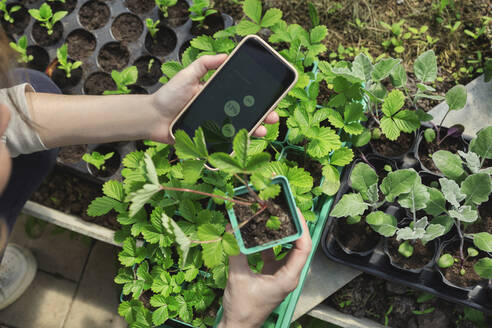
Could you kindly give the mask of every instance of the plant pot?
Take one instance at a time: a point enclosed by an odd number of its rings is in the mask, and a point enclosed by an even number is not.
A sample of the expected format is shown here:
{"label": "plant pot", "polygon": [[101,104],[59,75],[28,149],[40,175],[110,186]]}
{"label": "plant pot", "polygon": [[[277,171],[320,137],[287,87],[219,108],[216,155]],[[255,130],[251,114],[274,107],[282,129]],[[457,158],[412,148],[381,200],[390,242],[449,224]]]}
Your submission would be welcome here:
{"label": "plant pot", "polygon": [[[414,245],[414,253],[408,260],[411,261],[415,261],[412,263],[407,263],[405,258],[400,254],[398,253],[398,249],[396,249],[396,257],[395,252],[393,245],[396,240],[395,236],[391,238],[385,238],[384,245],[384,251],[389,259],[391,265],[399,270],[415,274],[419,274],[427,267],[431,267],[435,263],[436,257],[438,253],[439,247],[439,240],[435,239],[427,244],[425,248],[432,247],[432,255],[427,257],[424,264],[420,263],[415,263],[421,259],[422,259],[423,253],[415,253],[420,251],[422,244],[418,245],[418,249]],[[404,241],[400,241],[401,244]],[[416,241],[419,243],[421,241]],[[414,258],[417,256],[418,258]]]}
{"label": "plant pot", "polygon": [[[300,238],[303,232],[303,228],[301,224],[295,201],[287,179],[283,176],[277,175],[272,180],[272,184],[277,184],[281,186],[281,194],[277,197],[282,197],[282,199],[288,207],[288,213],[295,229],[295,233],[277,240],[270,241],[256,246],[247,247],[244,240],[240,229],[239,228],[239,224],[234,207],[227,210],[240,250],[244,254],[250,254],[271,248],[275,246],[292,242]],[[234,189],[234,194],[238,196],[248,193],[246,186],[242,186]],[[245,227],[247,226],[252,223],[249,223]]]}
{"label": "plant pot", "polygon": [[[428,144],[424,137],[424,131],[420,131],[418,135],[414,154],[420,165],[422,170],[428,172],[438,175],[440,177],[444,176],[437,168],[434,164],[432,159],[428,156],[438,150],[448,150],[455,154],[459,150],[465,151],[467,149],[467,145],[465,141],[462,137],[454,137],[450,136],[445,139],[439,147],[436,141],[430,144]],[[440,134],[444,136],[447,131],[449,129],[445,127],[441,127]]]}
{"label": "plant pot", "polygon": [[392,160],[380,155],[374,154],[369,155],[364,158],[368,161],[367,162],[363,159],[359,157],[352,164],[346,175],[345,174],[346,179],[342,182],[347,184],[348,187],[351,188],[350,177],[351,174],[356,165],[357,164],[363,162],[372,166],[375,170],[379,178],[379,184],[386,177],[389,172],[385,171],[385,166],[388,165],[393,169],[391,170],[397,170],[398,166],[395,160]]}
{"label": "plant pot", "polygon": [[[464,277],[472,275],[476,276],[474,281],[468,281],[462,282],[452,281],[460,274],[453,274],[459,269],[459,265],[455,263],[449,268],[443,269],[438,266],[436,261],[435,266],[440,275],[443,283],[448,286],[454,289],[464,292],[469,292],[473,290],[476,286],[481,285],[488,282],[486,280],[481,278],[475,274],[473,269],[470,265]],[[459,241],[454,241],[446,243],[442,246],[438,256],[439,259],[444,253],[449,253],[455,257],[458,254],[455,254],[458,249],[459,245]],[[465,237],[463,251],[466,257],[466,251],[468,247],[473,247],[479,251],[479,255],[473,258],[473,260],[467,263],[474,263],[478,259],[488,256],[483,252],[474,247],[472,240]]]}
{"label": "plant pot", "polygon": [[[402,132],[397,140],[393,141],[387,139],[385,135],[381,133],[381,138],[377,140],[371,139],[369,143],[370,148],[372,153],[392,160],[403,160],[405,156],[413,150],[415,145],[416,139],[416,133],[404,133]],[[371,129],[376,126],[372,119],[368,124],[368,128]]]}

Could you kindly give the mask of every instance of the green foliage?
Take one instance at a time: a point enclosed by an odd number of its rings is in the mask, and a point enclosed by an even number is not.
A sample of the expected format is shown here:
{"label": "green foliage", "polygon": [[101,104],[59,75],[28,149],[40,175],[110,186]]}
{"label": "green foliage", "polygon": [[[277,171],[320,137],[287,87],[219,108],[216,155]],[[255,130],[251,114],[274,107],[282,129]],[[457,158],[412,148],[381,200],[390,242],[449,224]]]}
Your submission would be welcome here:
{"label": "green foliage", "polygon": [[[160,19],[155,21],[153,19],[149,18],[148,17],[145,21],[146,26],[152,38],[155,38],[156,35],[159,30]],[[167,17],[167,16],[168,15],[164,16]],[[155,0],[158,1],[160,0]],[[173,1],[175,0],[171,0]],[[166,9],[167,10],[167,6]],[[166,12],[167,15],[167,11]]]}
{"label": "green foliage", "polygon": [[108,90],[104,91],[104,95],[127,94],[132,93],[128,86],[136,83],[138,79],[138,70],[136,66],[130,66],[119,72],[115,70],[112,71],[111,76],[117,86],[117,90]]}
{"label": "green foliage", "polygon": [[398,248],[398,252],[402,255],[407,258],[409,258],[413,255],[414,247],[408,241],[404,241],[406,242],[401,243]]}
{"label": "green foliage", "polygon": [[12,16],[12,14],[20,10],[21,8],[22,7],[18,5],[14,5],[9,9],[7,5],[7,0],[1,0],[0,3],[0,12],[4,13],[3,14],[3,19],[7,22],[12,24],[14,23],[14,19]]}
{"label": "green foliage", "polygon": [[266,11],[264,15],[262,15],[262,3],[258,0],[245,0],[243,3],[243,10],[245,14],[250,20],[243,19],[237,24],[236,29],[236,33],[241,36],[245,36],[250,34],[254,34],[258,32],[263,28],[268,28],[273,26],[281,21],[282,15],[282,11],[276,8],[272,8]]}
{"label": "green foliage", "polygon": [[434,129],[430,128],[426,128],[428,129],[424,130],[424,137],[427,142],[430,143],[434,141],[436,137],[436,133]]}
{"label": "green foliage", "polygon": [[53,29],[54,25],[69,13],[66,11],[60,11],[53,14],[51,7],[47,3],[43,3],[39,9],[29,9],[29,14],[35,19],[40,22],[40,25],[46,28],[48,36],[53,34]]}
{"label": "green foliage", "polygon": [[440,268],[446,268],[451,267],[454,263],[454,258],[449,254],[444,254],[439,258],[437,263]]}
{"label": "green foliage", "polygon": [[34,59],[33,55],[28,55],[27,52],[27,39],[25,35],[21,36],[17,42],[18,43],[12,42],[9,43],[10,47],[16,51],[21,57],[18,60],[19,63],[28,63]]}
{"label": "green foliage", "polygon": [[105,167],[104,165],[106,161],[106,160],[110,159],[114,154],[114,152],[112,152],[105,154],[100,154],[99,152],[93,151],[95,152],[84,154],[82,159],[88,163],[94,165],[98,170],[103,169],[104,171]]}
{"label": "green foliage", "polygon": [[59,68],[65,71],[66,75],[67,78],[71,78],[71,72],[76,69],[80,67],[83,63],[80,61],[73,61],[69,60],[68,55],[68,48],[67,44],[64,44],[63,46],[57,49],[57,57],[59,65],[58,68]]}
{"label": "green foliage", "polygon": [[190,17],[194,22],[198,22],[198,27],[202,27],[207,16],[217,13],[217,10],[208,8],[210,7],[210,0],[194,0],[192,4],[189,8],[189,12],[191,13]]}
{"label": "green foliage", "polygon": [[275,216],[270,216],[270,217],[266,223],[266,227],[269,229],[273,230],[277,230],[279,229],[281,225],[281,221],[280,221],[279,217]]}
{"label": "green foliage", "polygon": [[177,1],[178,0],[155,0],[156,5],[162,13],[165,18],[169,17],[168,16],[168,8],[173,6],[176,5]]}

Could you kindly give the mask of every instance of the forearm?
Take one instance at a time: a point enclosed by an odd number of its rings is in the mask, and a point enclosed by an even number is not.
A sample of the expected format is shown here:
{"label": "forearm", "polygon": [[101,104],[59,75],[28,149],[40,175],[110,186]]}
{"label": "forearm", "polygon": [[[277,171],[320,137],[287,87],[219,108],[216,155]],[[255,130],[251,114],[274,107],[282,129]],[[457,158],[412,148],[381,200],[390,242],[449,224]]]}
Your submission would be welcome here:
{"label": "forearm", "polygon": [[155,109],[152,95],[85,96],[57,95],[50,94],[27,92],[26,96],[30,109],[33,122],[37,125],[37,129],[43,143],[49,148],[75,144],[104,143],[118,141],[145,139],[150,137],[151,129],[157,124],[167,124]]}

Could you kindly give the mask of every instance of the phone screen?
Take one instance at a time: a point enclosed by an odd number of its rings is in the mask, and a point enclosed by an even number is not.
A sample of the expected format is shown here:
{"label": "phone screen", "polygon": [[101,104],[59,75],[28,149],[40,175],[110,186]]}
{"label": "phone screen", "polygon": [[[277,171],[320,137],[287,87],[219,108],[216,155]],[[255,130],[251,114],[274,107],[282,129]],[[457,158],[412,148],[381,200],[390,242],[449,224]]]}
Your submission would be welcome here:
{"label": "phone screen", "polygon": [[260,42],[253,37],[245,41],[176,122],[173,127],[173,132],[181,129],[193,137],[197,128],[201,126],[204,132],[207,146],[211,152],[219,151],[232,152],[232,140],[235,134],[241,129],[251,130],[295,80],[295,72]]}

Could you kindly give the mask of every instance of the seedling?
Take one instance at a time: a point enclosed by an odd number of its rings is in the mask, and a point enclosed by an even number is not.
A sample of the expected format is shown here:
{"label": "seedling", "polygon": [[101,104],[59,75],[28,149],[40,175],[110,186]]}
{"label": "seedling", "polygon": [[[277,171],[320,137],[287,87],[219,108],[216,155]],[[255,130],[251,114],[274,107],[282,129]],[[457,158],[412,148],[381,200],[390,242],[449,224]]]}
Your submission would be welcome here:
{"label": "seedling", "polygon": [[390,306],[386,312],[384,318],[384,326],[388,326],[389,324],[389,315],[392,313],[393,309],[393,305],[390,305]]}
{"label": "seedling", "polygon": [[449,24],[445,25],[445,28],[449,30],[451,34],[453,34],[458,30],[461,25],[461,21],[456,21],[453,25]]}
{"label": "seedling", "polygon": [[206,18],[207,17],[213,14],[217,13],[217,10],[208,8],[210,7],[210,0],[194,0],[192,4],[189,8],[189,12],[191,13],[190,18],[191,16],[192,21],[197,22],[200,28],[204,26],[204,22]]}
{"label": "seedling", "polygon": [[155,61],[154,57],[153,59],[152,57],[149,61],[149,62],[147,66],[147,73],[150,73],[151,71],[151,69]]}
{"label": "seedling", "polygon": [[51,7],[47,3],[43,3],[39,9],[30,9],[29,14],[35,19],[40,22],[42,27],[46,28],[48,36],[53,34],[53,29],[54,25],[69,13],[66,11],[60,11],[53,14]]}
{"label": "seedling", "polygon": [[104,170],[106,169],[105,164],[106,161],[113,157],[114,153],[115,152],[111,152],[106,154],[101,154],[95,151],[91,153],[92,154],[87,153],[83,155],[82,159],[88,163],[94,166],[99,170]]}
{"label": "seedling", "polygon": [[7,0],[0,0],[0,12],[3,12],[3,16],[4,20],[12,24],[14,23],[14,19],[12,16],[12,14],[20,10],[21,8],[21,6],[15,5],[8,9],[7,4]]}
{"label": "seedling", "polygon": [[280,228],[281,224],[281,222],[278,216],[270,216],[269,220],[266,223],[266,227],[271,230],[277,230]]}
{"label": "seedling", "polygon": [[476,40],[480,37],[485,33],[488,26],[492,19],[491,17],[485,17],[487,16],[483,17],[483,23],[481,27],[475,27],[474,31],[467,29],[464,30],[464,33],[469,36]]}
{"label": "seedling", "polygon": [[151,18],[147,18],[145,22],[151,36],[154,40],[156,43],[155,36],[159,30],[159,28],[160,20],[153,21]]}
{"label": "seedling", "polygon": [[24,62],[24,63],[28,63],[34,59],[33,55],[28,55],[27,52],[27,39],[25,35],[24,35],[16,42],[18,43],[11,42],[9,43],[10,47],[20,54],[20,58],[18,60],[19,63]]}
{"label": "seedling", "polygon": [[138,70],[136,66],[130,66],[120,72],[113,70],[111,74],[112,77],[117,86],[117,90],[108,90],[104,91],[104,95],[127,94],[132,93],[128,86],[136,83],[138,79]]}
{"label": "seedling", "polygon": [[343,309],[344,308],[350,305],[351,303],[352,305],[352,300],[345,300],[347,301],[343,301],[338,303],[339,307]]}
{"label": "seedling", "polygon": [[156,5],[160,10],[165,18],[169,17],[168,16],[168,8],[173,6],[176,5],[177,1],[178,0],[155,0]]}
{"label": "seedling", "polygon": [[405,51],[405,49],[403,45],[403,41],[401,38],[403,31],[402,26],[405,22],[405,20],[403,19],[399,21],[390,25],[383,21],[380,22],[381,26],[386,29],[390,31],[393,36],[388,40],[385,41],[381,44],[386,48],[390,48],[388,47],[393,46],[396,53],[401,53]]}
{"label": "seedling", "polygon": [[82,65],[82,61],[77,61],[73,62],[68,59],[68,48],[67,44],[65,44],[58,49],[57,50],[57,57],[59,65],[58,68],[64,70],[68,79],[72,77],[71,76],[72,71],[78,68]]}

